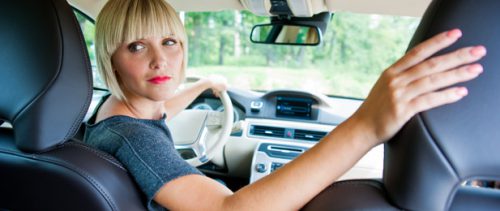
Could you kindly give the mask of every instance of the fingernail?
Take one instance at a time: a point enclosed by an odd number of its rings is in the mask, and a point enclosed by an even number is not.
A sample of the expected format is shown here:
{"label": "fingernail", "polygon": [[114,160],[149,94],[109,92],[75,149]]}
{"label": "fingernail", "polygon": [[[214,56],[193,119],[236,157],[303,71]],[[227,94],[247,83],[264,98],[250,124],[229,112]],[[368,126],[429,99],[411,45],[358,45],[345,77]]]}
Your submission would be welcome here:
{"label": "fingernail", "polygon": [[447,36],[451,38],[458,38],[462,36],[462,33],[460,29],[454,29],[452,30],[451,30],[447,32]]}
{"label": "fingernail", "polygon": [[459,87],[456,92],[459,96],[463,96],[462,97],[467,95],[468,93],[468,92],[467,88],[463,87]]}
{"label": "fingernail", "polygon": [[480,57],[485,55],[486,53],[486,48],[483,46],[477,46],[473,48],[470,51],[470,53],[474,56]]}
{"label": "fingernail", "polygon": [[474,65],[470,65],[467,69],[470,73],[479,74],[483,72],[483,68],[481,64],[472,64]]}

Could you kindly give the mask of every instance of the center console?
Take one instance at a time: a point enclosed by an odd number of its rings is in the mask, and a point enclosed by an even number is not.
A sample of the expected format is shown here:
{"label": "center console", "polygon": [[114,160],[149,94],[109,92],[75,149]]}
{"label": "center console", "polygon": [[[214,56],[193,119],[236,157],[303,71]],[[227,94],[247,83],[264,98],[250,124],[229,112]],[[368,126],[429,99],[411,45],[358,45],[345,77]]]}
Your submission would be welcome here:
{"label": "center console", "polygon": [[270,143],[260,143],[256,148],[252,160],[251,174],[250,179],[250,184],[258,180],[276,170],[291,161],[304,152],[308,150],[308,147],[290,145]]}

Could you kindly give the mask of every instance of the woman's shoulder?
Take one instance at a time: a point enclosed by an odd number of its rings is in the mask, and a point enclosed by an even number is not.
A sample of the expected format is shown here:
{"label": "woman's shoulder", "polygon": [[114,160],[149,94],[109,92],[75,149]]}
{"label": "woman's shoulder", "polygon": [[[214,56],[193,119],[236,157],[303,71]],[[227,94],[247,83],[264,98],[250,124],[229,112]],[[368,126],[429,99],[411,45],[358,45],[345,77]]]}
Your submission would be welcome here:
{"label": "woman's shoulder", "polygon": [[158,119],[142,119],[136,117],[125,109],[123,103],[111,95],[101,106],[98,111],[94,122],[87,122],[86,129],[86,134],[88,138],[97,139],[101,139],[98,137],[108,136],[106,137],[113,136],[115,140],[116,138],[131,141],[147,137],[150,139],[170,139],[170,133],[166,125],[166,116],[164,115]]}
{"label": "woman's shoulder", "polygon": [[112,152],[124,146],[128,146],[133,148],[150,147],[156,148],[169,146],[173,144],[172,137],[165,124],[159,121],[162,120],[143,120],[125,116],[112,116],[93,125],[87,125],[87,129],[84,136],[84,141],[89,144],[97,147],[112,154]]}
{"label": "woman's shoulder", "polygon": [[165,116],[161,119],[157,120],[145,119],[138,119],[133,117],[122,115],[115,115],[102,120],[94,124],[87,123],[87,128],[91,130],[110,130],[113,132],[128,136],[135,135],[146,135],[159,134],[158,132],[166,129]]}
{"label": "woman's shoulder", "polygon": [[95,123],[98,123],[104,120],[112,119],[113,117],[118,116],[131,116],[130,112],[127,112],[126,106],[125,106],[123,102],[117,99],[112,95],[111,95],[98,107],[98,111],[96,112]]}

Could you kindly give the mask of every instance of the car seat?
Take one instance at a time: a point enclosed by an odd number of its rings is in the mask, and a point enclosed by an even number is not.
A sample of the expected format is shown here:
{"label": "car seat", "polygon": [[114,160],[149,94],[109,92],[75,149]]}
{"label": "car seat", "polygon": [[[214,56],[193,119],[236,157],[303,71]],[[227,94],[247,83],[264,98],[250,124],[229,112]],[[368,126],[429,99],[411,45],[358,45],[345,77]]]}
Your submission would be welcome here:
{"label": "car seat", "polygon": [[0,119],[12,126],[1,126],[0,131],[0,210],[145,210],[145,199],[123,166],[112,157],[71,138],[80,126],[89,106],[92,96],[92,80],[89,60],[80,28],[68,3],[63,0],[18,0],[14,1],[3,1],[0,7],[0,39],[2,43],[0,50]]}
{"label": "car seat", "polygon": [[487,180],[500,181],[500,116],[499,112],[500,104],[499,90],[500,86],[500,41],[499,43],[500,31],[499,17],[500,1],[492,0],[477,1],[461,0],[433,0],[427,10],[410,44],[410,48],[438,33],[455,28],[462,29],[463,35],[455,45],[437,53],[442,54],[470,45],[485,45],[489,53],[480,62],[484,68],[484,73],[476,79],[464,84],[469,90],[469,95],[459,102],[419,113],[410,120],[395,137],[385,145],[383,178],[371,180],[352,180],[336,182],[327,188],[302,209],[307,210],[480,210],[498,210],[500,206],[500,190],[463,186],[464,182],[470,180]]}

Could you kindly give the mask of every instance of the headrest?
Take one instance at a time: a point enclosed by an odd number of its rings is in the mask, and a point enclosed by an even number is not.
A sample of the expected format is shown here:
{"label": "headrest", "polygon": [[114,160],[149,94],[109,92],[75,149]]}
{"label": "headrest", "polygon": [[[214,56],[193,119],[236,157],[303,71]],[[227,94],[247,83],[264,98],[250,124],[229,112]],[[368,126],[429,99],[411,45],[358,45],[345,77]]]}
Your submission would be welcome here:
{"label": "headrest", "polygon": [[450,52],[462,47],[474,45],[484,45],[489,53],[480,61],[484,68],[484,73],[474,80],[460,85],[468,88],[469,94],[459,102],[423,112],[413,118],[386,146],[386,157],[384,167],[384,181],[389,194],[396,204],[406,209],[429,210],[447,210],[456,191],[461,185],[463,181],[471,179],[500,180],[500,128],[500,91],[500,43],[498,39],[500,35],[499,15],[500,1],[492,0],[487,0],[479,2],[464,0],[435,0],[431,4],[425,14],[410,44],[410,48],[424,40],[443,31],[458,28],[462,30],[463,36],[453,46],[438,53],[439,55]]}
{"label": "headrest", "polygon": [[72,137],[78,128],[88,108],[92,94],[92,83],[89,60],[79,26],[69,5],[63,0],[19,0],[2,2],[0,9],[0,39],[2,43],[0,50],[0,119],[4,119],[13,125],[16,143],[19,149],[27,151],[42,151],[61,143]]}

